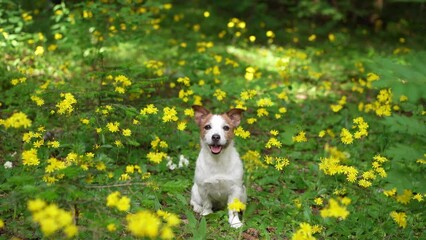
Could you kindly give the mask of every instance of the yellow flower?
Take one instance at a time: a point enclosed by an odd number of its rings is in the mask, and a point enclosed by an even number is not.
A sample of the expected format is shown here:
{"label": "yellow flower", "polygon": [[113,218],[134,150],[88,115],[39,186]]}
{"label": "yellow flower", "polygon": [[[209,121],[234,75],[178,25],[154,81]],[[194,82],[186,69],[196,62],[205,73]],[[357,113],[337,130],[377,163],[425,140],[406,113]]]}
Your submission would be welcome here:
{"label": "yellow flower", "polygon": [[54,204],[47,205],[44,201],[39,199],[29,200],[27,204],[28,208],[32,214],[33,221],[39,224],[42,232],[47,237],[62,229],[67,237],[72,237],[76,235],[78,231],[78,227],[73,224],[73,218],[71,213],[59,208]]}
{"label": "yellow flower", "polygon": [[144,109],[143,108],[140,112],[141,115],[151,115],[156,114],[158,113],[158,109],[152,104],[147,105]]}
{"label": "yellow flower", "polygon": [[360,181],[359,179],[358,185],[362,187],[367,188],[373,185],[372,184],[370,181],[369,181],[365,179],[361,179]]}
{"label": "yellow flower", "polygon": [[407,225],[407,218],[406,213],[402,212],[399,213],[395,211],[392,211],[390,214],[390,215],[395,222],[402,228],[405,228]]}
{"label": "yellow flower", "polygon": [[319,197],[317,199],[316,197],[314,201],[316,205],[321,205],[319,206],[323,205],[323,199]]}
{"label": "yellow flower", "polygon": [[61,95],[64,99],[57,104],[56,105],[57,109],[58,108],[57,112],[60,114],[65,114],[65,113],[69,114],[74,111],[74,107],[73,105],[77,103],[77,101],[74,96],[70,93],[62,93]]}
{"label": "yellow flower", "polygon": [[107,127],[109,131],[115,133],[113,132],[117,132],[119,131],[119,127],[120,123],[118,122],[113,122],[115,123],[110,122],[108,123],[107,123],[106,127]]}
{"label": "yellow flower", "polygon": [[331,217],[346,219],[346,218],[349,214],[345,206],[340,206],[338,202],[334,199],[330,199],[329,201],[329,205],[325,208],[320,211],[320,215],[324,218]]}
{"label": "yellow flower", "polygon": [[163,152],[149,152],[147,155],[147,157],[151,162],[159,164],[157,163],[159,163],[165,158],[167,157],[167,154]]}
{"label": "yellow flower", "polygon": [[373,73],[368,73],[367,76],[367,81],[371,82],[372,81],[376,81],[380,79],[380,78],[377,74]]}
{"label": "yellow flower", "polygon": [[346,144],[350,144],[353,143],[353,135],[345,128],[344,127],[341,131],[340,135],[342,143]]}
{"label": "yellow flower", "polygon": [[280,133],[276,130],[270,130],[270,134],[274,136],[276,136]]}
{"label": "yellow flower", "polygon": [[124,196],[117,202],[116,206],[119,211],[128,211],[130,208],[130,198],[129,198],[125,196]]}
{"label": "yellow flower", "polygon": [[269,149],[273,147],[274,146],[278,148],[281,148],[282,144],[279,140],[274,137],[271,137],[268,141],[265,146],[265,148]]}
{"label": "yellow flower", "polygon": [[322,228],[319,226],[318,225],[312,226],[309,224],[304,222],[299,224],[299,229],[294,233],[293,234],[291,239],[294,240],[312,240],[317,239],[312,235],[314,234],[321,231]]}
{"label": "yellow flower", "polygon": [[78,231],[78,227],[74,225],[69,225],[65,227],[63,231],[64,231],[64,232],[67,237],[67,238],[71,238],[77,235]]}
{"label": "yellow flower", "polygon": [[5,225],[3,220],[1,218],[0,221],[0,229],[4,228],[4,224]]}
{"label": "yellow flower", "polygon": [[269,38],[274,38],[275,37],[275,33],[273,31],[269,30],[266,32],[266,36]]}
{"label": "yellow flower", "polygon": [[159,233],[159,227],[161,223],[161,220],[157,216],[150,212],[145,210],[143,210],[133,214],[129,214],[126,216],[127,224],[127,228],[133,236],[140,237],[145,237],[154,238],[158,237]]}
{"label": "yellow flower", "polygon": [[131,133],[132,133],[130,129],[123,129],[122,132],[123,136],[129,137],[130,135],[131,137]]}
{"label": "yellow flower", "polygon": [[189,87],[191,85],[190,82],[190,78],[188,77],[181,77],[177,79],[178,84],[179,83],[183,83],[182,84]]}
{"label": "yellow flower", "polygon": [[317,35],[313,34],[309,36],[308,39],[310,42],[311,42],[316,40],[316,36]]}
{"label": "yellow flower", "polygon": [[43,46],[37,46],[35,52],[33,53],[37,56],[40,56],[44,54],[44,50]]}
{"label": "yellow flower", "polygon": [[86,118],[82,118],[81,120],[80,118],[81,123],[87,125],[90,123],[90,120]]}
{"label": "yellow flower", "polygon": [[408,190],[406,188],[402,194],[398,194],[396,197],[397,202],[401,203],[406,205],[407,204],[410,202],[413,196],[413,194],[411,190]]}
{"label": "yellow flower", "polygon": [[418,201],[418,202],[422,202],[423,201],[423,197],[422,194],[418,193],[416,195],[411,198]]}
{"label": "yellow flower", "polygon": [[290,164],[290,163],[288,159],[286,158],[276,157],[275,160],[275,168],[279,171],[284,170],[282,169]]}
{"label": "yellow flower", "polygon": [[234,198],[232,202],[230,203],[228,203],[228,208],[230,211],[234,211],[238,212],[243,211],[246,209],[246,205],[239,200],[240,199]]}
{"label": "yellow flower", "polygon": [[43,103],[45,103],[43,99],[37,96],[33,95],[32,97],[31,95],[31,100],[36,103],[37,106],[41,106],[45,104]]}
{"label": "yellow flower", "polygon": [[23,165],[32,166],[41,164],[37,156],[37,150],[33,148],[34,149],[27,150],[22,153]]}
{"label": "yellow flower", "polygon": [[111,223],[107,225],[107,229],[109,232],[113,232],[116,231],[117,228],[115,224],[113,223]]}
{"label": "yellow flower", "polygon": [[257,116],[259,117],[268,116],[269,114],[269,112],[264,108],[261,108],[257,109]]}
{"label": "yellow flower", "polygon": [[247,121],[248,125],[249,123],[250,125],[255,123],[256,121],[257,123],[257,119],[255,118],[248,118]]}
{"label": "yellow flower", "polygon": [[329,106],[331,107],[329,108],[331,108],[333,112],[338,112],[344,107],[342,105],[338,104],[333,104]]}
{"label": "yellow flower", "polygon": [[271,98],[261,98],[263,99],[259,99],[256,103],[258,107],[269,107],[273,106],[273,102],[272,102]]}
{"label": "yellow flower", "polygon": [[32,212],[36,212],[42,209],[47,205],[46,202],[40,199],[36,199],[34,200],[30,200],[27,202],[27,206],[28,210],[30,210]]}
{"label": "yellow flower", "polygon": [[179,122],[177,126],[177,129],[181,131],[184,131],[186,129],[187,123],[185,122]]}
{"label": "yellow flower", "polygon": [[116,206],[116,205],[118,202],[120,198],[121,193],[117,191],[114,192],[108,195],[107,200],[107,206],[110,207]]}
{"label": "yellow flower", "polygon": [[234,128],[234,132],[235,136],[241,137],[241,138],[245,139],[250,137],[250,132],[245,130],[240,126],[238,127],[235,129]]}
{"label": "yellow flower", "polygon": [[26,114],[22,112],[19,112],[12,114],[8,119],[4,120],[0,119],[0,125],[4,125],[7,128],[11,127],[14,128],[22,128],[20,127],[26,128],[30,127],[32,123],[33,122],[29,119],[28,118]]}
{"label": "yellow flower", "polygon": [[216,97],[218,101],[222,101],[226,96],[227,95],[226,92],[225,92],[220,89],[216,89],[213,95],[214,96]]}
{"label": "yellow flower", "polygon": [[179,225],[181,221],[180,220],[175,214],[160,210],[158,210],[157,213],[157,215],[161,217],[165,220],[167,225],[171,227]]}
{"label": "yellow flower", "polygon": [[54,39],[57,40],[59,40],[63,38],[63,35],[60,33],[55,33],[54,35]]}
{"label": "yellow flower", "polygon": [[174,122],[178,120],[177,113],[175,107],[169,108],[171,107],[165,107],[163,110],[163,115],[162,119],[164,123],[167,122]]}
{"label": "yellow flower", "polygon": [[292,137],[293,142],[307,142],[306,133],[304,131],[300,131],[298,134],[298,135]]}
{"label": "yellow flower", "polygon": [[386,197],[392,197],[396,195],[396,188],[393,188],[389,190],[385,190],[384,189],[383,194],[385,194]]}

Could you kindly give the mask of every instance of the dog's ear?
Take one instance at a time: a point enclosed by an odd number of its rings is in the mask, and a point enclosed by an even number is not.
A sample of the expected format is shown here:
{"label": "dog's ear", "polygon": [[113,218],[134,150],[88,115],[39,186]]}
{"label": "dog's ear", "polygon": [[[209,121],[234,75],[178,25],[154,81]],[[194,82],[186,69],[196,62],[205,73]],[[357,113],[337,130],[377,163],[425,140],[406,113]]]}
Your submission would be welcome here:
{"label": "dog's ear", "polygon": [[231,119],[233,126],[236,127],[241,123],[242,114],[244,111],[243,109],[235,108],[230,110],[225,114]]}
{"label": "dog's ear", "polygon": [[194,110],[195,120],[198,125],[201,125],[202,122],[205,117],[210,114],[210,111],[209,111],[202,106],[198,105],[193,105],[192,108]]}

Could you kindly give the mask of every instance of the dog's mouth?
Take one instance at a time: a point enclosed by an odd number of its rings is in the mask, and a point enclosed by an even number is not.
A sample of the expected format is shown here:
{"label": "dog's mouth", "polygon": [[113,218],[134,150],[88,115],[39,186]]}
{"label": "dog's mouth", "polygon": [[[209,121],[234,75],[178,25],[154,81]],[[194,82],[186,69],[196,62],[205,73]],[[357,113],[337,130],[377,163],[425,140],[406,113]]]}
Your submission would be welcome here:
{"label": "dog's mouth", "polygon": [[215,145],[211,145],[209,146],[212,153],[215,154],[219,154],[222,150],[222,145],[213,144]]}

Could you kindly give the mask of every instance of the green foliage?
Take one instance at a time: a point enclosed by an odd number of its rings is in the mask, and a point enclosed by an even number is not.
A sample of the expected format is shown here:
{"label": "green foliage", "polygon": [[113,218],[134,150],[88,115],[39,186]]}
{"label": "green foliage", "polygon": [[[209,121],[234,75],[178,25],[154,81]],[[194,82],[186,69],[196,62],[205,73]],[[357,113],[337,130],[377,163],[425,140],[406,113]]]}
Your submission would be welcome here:
{"label": "green foliage", "polygon": [[[114,239],[124,238],[229,239],[297,239],[301,236],[328,239],[352,238],[357,239],[424,239],[425,157],[425,60],[423,32],[415,32],[410,18],[400,20],[406,13],[389,17],[390,6],[385,5],[381,16],[371,2],[329,1],[227,1],[208,4],[197,1],[171,4],[165,1],[104,1],[94,1],[53,3],[49,1],[1,1],[0,6],[0,190],[0,234],[6,238],[73,238]],[[198,127],[194,123],[191,108],[192,104],[202,104],[216,113],[234,107],[246,109],[240,128],[235,130],[235,142],[245,166],[245,182],[249,199],[243,216],[244,228],[235,230],[228,226],[226,210],[220,210],[208,216],[198,216],[190,209],[189,200],[195,162],[199,149]],[[362,25],[366,19],[378,13],[382,20]],[[400,8],[411,10],[415,4]]]}

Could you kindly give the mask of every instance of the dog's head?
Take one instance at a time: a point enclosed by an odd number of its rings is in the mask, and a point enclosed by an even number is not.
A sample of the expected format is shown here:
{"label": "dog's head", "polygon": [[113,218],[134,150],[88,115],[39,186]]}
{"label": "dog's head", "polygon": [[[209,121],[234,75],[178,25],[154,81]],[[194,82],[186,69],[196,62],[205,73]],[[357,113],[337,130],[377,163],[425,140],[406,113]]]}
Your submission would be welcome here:
{"label": "dog's head", "polygon": [[212,154],[220,154],[232,141],[234,134],[234,130],[240,123],[241,119],[241,115],[244,110],[235,108],[228,111],[228,112],[221,114],[213,114],[209,111],[203,107],[198,105],[191,106],[193,107],[195,114],[195,120],[198,125],[200,129],[201,138],[202,142],[208,146]]}

